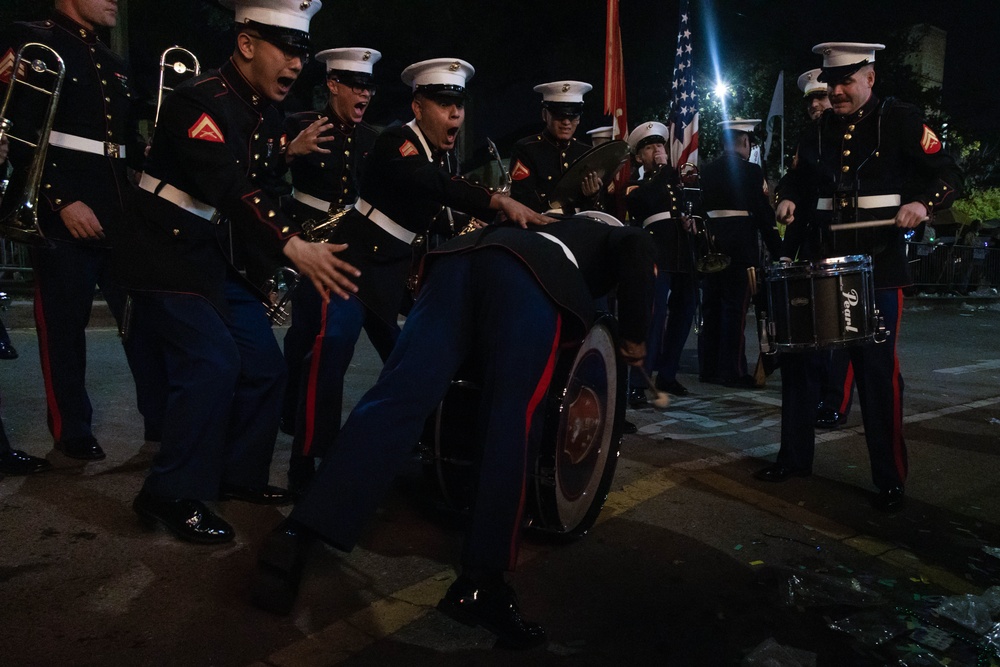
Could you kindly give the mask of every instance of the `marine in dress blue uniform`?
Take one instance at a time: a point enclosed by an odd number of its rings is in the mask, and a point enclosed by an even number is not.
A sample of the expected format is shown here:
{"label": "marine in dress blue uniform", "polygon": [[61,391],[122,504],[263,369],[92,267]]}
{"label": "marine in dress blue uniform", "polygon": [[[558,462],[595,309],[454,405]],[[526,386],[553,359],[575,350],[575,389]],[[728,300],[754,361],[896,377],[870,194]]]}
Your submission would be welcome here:
{"label": "marine in dress blue uniform", "polygon": [[[327,401],[342,391],[343,380],[362,327],[380,327],[383,332],[395,327],[416,253],[442,212],[454,208],[490,221],[501,204],[522,217],[532,213],[511,200],[493,195],[489,190],[456,176],[452,165],[457,163],[454,153],[456,138],[464,120],[465,86],[475,69],[468,63],[459,59],[439,58],[413,64],[405,69],[401,79],[412,88],[414,119],[403,125],[388,128],[378,136],[367,160],[360,185],[360,196],[354,207],[343,216],[331,234],[331,241],[348,244],[341,256],[362,271],[357,281],[359,290],[346,301],[331,301],[325,311],[324,374],[322,381],[328,388]],[[304,447],[326,446],[337,432],[340,400],[335,403],[315,407],[335,413],[324,423],[313,421],[314,429],[304,440]],[[309,468],[302,468],[289,480],[296,492],[308,483]]]}
{"label": "marine in dress blue uniform", "polygon": [[[65,64],[65,78],[49,141],[37,208],[40,226],[52,247],[31,249],[35,286],[34,311],[45,390],[48,427],[57,449],[74,458],[94,460],[106,458],[92,431],[93,407],[86,388],[86,329],[91,313],[95,291],[98,286],[115,319],[121,320],[126,295],[111,275],[111,247],[126,219],[124,196],[128,187],[127,160],[137,167],[143,153],[132,114],[133,98],[124,61],[101,42],[96,29],[115,25],[117,8],[113,3],[96,3],[83,0],[58,0],[50,20],[11,24],[0,37],[0,82],[10,82],[16,52],[23,43],[38,42],[56,50]],[[11,147],[11,162],[18,169],[26,169],[32,158],[27,146],[16,141]],[[40,113],[21,119],[14,110],[15,136],[25,136],[25,129],[39,126]],[[16,95],[22,100],[28,97],[21,88]],[[140,412],[149,412],[140,400]]]}
{"label": "marine in dress blue uniform", "polygon": [[762,239],[773,256],[778,256],[781,240],[774,225],[774,216],[766,192],[766,182],[760,166],[748,161],[751,147],[751,133],[760,120],[730,120],[719,123],[723,131],[724,150],[722,155],[701,170],[702,201],[701,205],[705,225],[714,242],[715,251],[730,256],[731,262],[724,270],[703,275],[702,284],[702,310],[703,320],[698,343],[700,374],[703,380],[734,386],[750,387],[754,385],[753,377],[748,374],[745,347],[745,321],[751,295],[747,269],[761,265],[760,244]]}
{"label": "marine in dress blue uniform", "polygon": [[[867,253],[872,258],[875,305],[882,315],[889,338],[881,344],[869,343],[849,348],[865,429],[874,486],[879,490],[872,502],[877,509],[892,511],[902,506],[908,467],[907,453],[902,431],[903,380],[896,350],[904,288],[910,284],[904,234],[938,210],[951,205],[962,175],[916,107],[891,99],[881,100],[873,93],[875,52],[884,48],[881,44],[823,43],[812,50],[823,55],[822,80],[828,84],[832,110],[824,113],[817,128],[810,128],[800,141],[795,164],[778,193],[777,218],[793,227],[800,219],[811,227],[807,231],[818,258]],[[756,473],[761,480],[776,481],[811,472],[815,443],[814,428],[819,391],[816,369],[818,353],[782,355],[782,438],[776,463]],[[893,219],[893,226],[831,232],[830,223]]]}
{"label": "marine in dress blue uniform", "polygon": [[[40,457],[36,457],[12,448],[2,422],[0,419],[0,479],[5,475],[21,475],[44,471],[51,468],[49,461]],[[9,144],[9,139],[5,136],[0,139],[0,173],[6,173],[7,166],[6,162]],[[6,299],[6,295],[0,292],[0,298]]]}
{"label": "marine in dress blue uniform", "polygon": [[[525,137],[514,144],[509,162],[509,171],[512,179],[511,196],[536,211],[543,212],[550,209],[550,196],[561,178],[575,161],[591,148],[588,143],[578,140],[574,135],[579,123],[584,104],[582,96],[593,88],[590,84],[577,81],[558,81],[535,86],[533,90],[542,94],[542,117],[546,127],[541,133]],[[599,181],[596,189],[584,190],[583,194],[592,198],[592,209],[598,209]]]}
{"label": "marine in dress blue uniform", "polygon": [[129,334],[140,345],[160,357],[160,373],[147,376],[148,383],[164,382],[168,388],[160,449],[133,507],[145,522],[162,524],[182,539],[215,544],[233,539],[233,528],[204,505],[203,500],[232,499],[268,504],[287,502],[287,493],[268,484],[269,466],[277,433],[286,368],[265,311],[266,296],[259,290],[282,253],[308,278],[333,291],[331,298],[342,300],[353,287],[345,276],[357,272],[333,256],[340,246],[307,243],[296,236],[292,224],[261,185],[283,160],[282,116],[274,103],[283,99],[300,72],[308,46],[308,22],[322,4],[300,0],[239,0],[235,7],[236,49],[228,63],[179,85],[164,102],[137,197],[138,216],[128,230],[127,251],[116,254],[117,265],[135,303]]}
{"label": "marine in dress blue uniform", "polygon": [[594,320],[594,299],[616,288],[619,299],[620,349],[628,362],[641,362],[653,290],[653,250],[647,235],[635,228],[608,226],[591,219],[566,218],[538,229],[496,225],[460,237],[425,256],[422,288],[396,346],[375,386],[359,401],[320,468],[312,485],[287,520],[265,542],[260,553],[255,603],[274,611],[288,612],[294,600],[309,537],[316,536],[340,550],[350,551],[401,465],[410,457],[427,417],[444,397],[460,366],[470,359],[484,366],[484,394],[479,422],[484,434],[477,495],[461,561],[462,573],[439,604],[439,609],[471,624],[479,623],[497,633],[508,646],[524,648],[545,639],[543,628],[520,617],[515,596],[504,582],[503,572],[515,568],[522,524],[531,447],[539,435],[543,417],[539,405],[549,386],[558,347],[582,341]]}
{"label": "marine in dress blue uniform", "polygon": [[[690,331],[696,308],[696,287],[690,237],[681,219],[675,181],[677,173],[669,167],[666,145],[670,130],[661,123],[651,121],[639,125],[630,133],[627,140],[634,155],[643,168],[643,178],[627,187],[626,202],[631,222],[649,233],[656,248],[656,292],[650,329],[646,340],[647,354],[645,369],[650,376],[656,373],[656,388],[681,397],[689,392],[677,379],[681,355]],[[645,382],[641,377],[631,377],[632,394],[644,395]]]}
{"label": "marine in dress blue uniform", "polygon": [[[366,156],[371,152],[378,133],[362,119],[376,91],[372,67],[382,57],[379,51],[361,46],[320,51],[316,57],[327,67],[328,105],[323,111],[309,111],[290,115],[284,123],[289,141],[288,159],[292,177],[293,193],[284,203],[284,209],[296,224],[320,222],[354,205],[358,196],[358,185]],[[328,304],[310,283],[304,281],[294,292],[291,324],[284,338],[284,351],[288,374],[281,429],[294,436],[289,471],[289,486],[294,490],[305,485],[297,476],[308,479],[314,466],[313,457],[319,456],[340,425],[344,367],[340,366],[352,356],[338,348],[345,343],[337,330],[338,320],[327,318]],[[364,323],[365,331],[384,360],[398,335],[398,327],[371,316]],[[306,147],[299,150],[298,143],[305,143]]]}
{"label": "marine in dress blue uniform", "polygon": [[[854,376],[849,354],[843,348],[835,348],[821,352],[823,364],[819,367],[821,392],[816,421],[816,428],[836,428],[847,420],[853,400]],[[817,124],[824,112],[832,107],[829,101],[827,84],[819,80],[822,68],[815,68],[801,74],[796,81],[803,94],[809,119]],[[801,223],[787,227],[783,242],[782,257],[790,261],[798,257],[801,243],[809,240],[806,234],[811,225]],[[806,250],[802,253],[802,257],[815,257],[817,253]]]}

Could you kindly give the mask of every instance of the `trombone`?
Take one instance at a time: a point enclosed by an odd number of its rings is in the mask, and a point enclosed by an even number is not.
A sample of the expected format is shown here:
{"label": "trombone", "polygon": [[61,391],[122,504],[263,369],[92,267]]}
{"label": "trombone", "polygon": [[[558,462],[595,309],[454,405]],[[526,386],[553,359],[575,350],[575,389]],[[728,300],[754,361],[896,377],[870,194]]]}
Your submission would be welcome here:
{"label": "trombone", "polygon": [[[166,49],[161,55],[159,63],[159,74],[158,93],[153,127],[156,127],[165,92],[173,91],[174,87],[165,85],[165,73],[169,69],[179,76],[187,78],[200,75],[200,62],[193,52],[177,45],[175,45]],[[168,58],[172,58],[172,62],[168,63]]]}
{"label": "trombone", "polygon": [[[18,50],[13,66],[12,75],[0,109],[0,139],[5,137],[10,141],[27,146],[32,152],[26,170],[16,169],[11,179],[11,190],[0,204],[0,234],[13,241],[41,247],[49,246],[50,242],[45,237],[39,224],[37,206],[40,185],[50,136],[65,75],[65,65],[60,55],[48,46],[34,42],[25,44]],[[35,136],[23,133],[19,136],[12,133],[14,122],[9,115],[14,106],[13,100],[15,90],[19,85],[48,97],[48,102],[42,123]],[[37,80],[45,77],[48,87],[27,81],[28,75]]]}
{"label": "trombone", "polygon": [[683,191],[684,213],[692,223],[691,232],[698,241],[695,262],[696,269],[701,273],[714,273],[722,271],[730,265],[732,259],[727,255],[716,251],[713,238],[709,233],[705,222],[702,217],[693,214],[694,203],[699,198],[701,193],[699,171],[697,165],[689,162],[682,164],[678,172]]}

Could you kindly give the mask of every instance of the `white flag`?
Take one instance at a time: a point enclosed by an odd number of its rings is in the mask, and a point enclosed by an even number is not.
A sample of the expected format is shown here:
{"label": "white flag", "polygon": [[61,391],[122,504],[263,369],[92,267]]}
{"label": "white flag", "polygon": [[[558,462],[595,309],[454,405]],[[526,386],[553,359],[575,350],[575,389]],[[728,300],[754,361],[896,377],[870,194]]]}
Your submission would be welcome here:
{"label": "white flag", "polygon": [[766,122],[767,135],[764,147],[764,155],[765,159],[769,154],[773,136],[774,122],[774,117],[781,117],[783,124],[783,70],[779,75],[772,99]]}

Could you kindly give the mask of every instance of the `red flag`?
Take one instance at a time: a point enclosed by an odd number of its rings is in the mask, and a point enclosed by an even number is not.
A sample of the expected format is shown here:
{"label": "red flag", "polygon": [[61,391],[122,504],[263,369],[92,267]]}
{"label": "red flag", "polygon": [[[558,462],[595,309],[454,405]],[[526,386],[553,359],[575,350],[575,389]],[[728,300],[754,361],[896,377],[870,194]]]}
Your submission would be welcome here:
{"label": "red flag", "polygon": [[[611,116],[613,121],[612,140],[624,140],[628,132],[624,70],[619,15],[619,0],[608,0],[607,9],[605,63],[605,93],[604,98],[605,112]],[[624,219],[624,194],[630,178],[630,169],[627,163],[617,174],[613,183],[608,185],[608,190],[615,198],[618,217]]]}

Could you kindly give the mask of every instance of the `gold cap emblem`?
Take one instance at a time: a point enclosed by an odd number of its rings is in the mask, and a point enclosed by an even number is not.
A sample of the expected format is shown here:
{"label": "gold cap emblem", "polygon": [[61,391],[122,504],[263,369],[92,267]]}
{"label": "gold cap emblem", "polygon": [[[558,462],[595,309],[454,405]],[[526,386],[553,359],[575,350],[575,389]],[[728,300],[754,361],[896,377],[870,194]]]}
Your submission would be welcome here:
{"label": "gold cap emblem", "polygon": [[565,93],[569,91],[570,89],[570,84],[565,82],[562,86],[562,92]]}
{"label": "gold cap emblem", "polygon": [[366,61],[370,60],[371,56],[371,51],[365,51],[361,60]]}
{"label": "gold cap emblem", "polygon": [[460,69],[460,63],[458,62],[454,62],[449,66],[449,70],[454,72]]}

